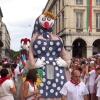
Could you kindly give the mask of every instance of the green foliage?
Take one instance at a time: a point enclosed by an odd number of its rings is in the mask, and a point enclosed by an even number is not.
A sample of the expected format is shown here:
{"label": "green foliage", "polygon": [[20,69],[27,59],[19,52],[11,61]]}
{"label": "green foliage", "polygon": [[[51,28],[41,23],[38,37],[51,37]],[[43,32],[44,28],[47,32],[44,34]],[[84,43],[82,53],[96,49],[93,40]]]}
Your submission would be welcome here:
{"label": "green foliage", "polygon": [[20,55],[20,51],[15,51],[11,50],[11,54],[10,55],[12,60],[16,60]]}

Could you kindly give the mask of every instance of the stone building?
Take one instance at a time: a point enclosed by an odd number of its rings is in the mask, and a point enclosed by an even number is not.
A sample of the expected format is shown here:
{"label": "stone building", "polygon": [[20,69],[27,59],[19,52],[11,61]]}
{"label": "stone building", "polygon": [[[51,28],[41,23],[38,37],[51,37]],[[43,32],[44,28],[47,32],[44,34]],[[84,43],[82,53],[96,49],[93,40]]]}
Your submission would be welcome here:
{"label": "stone building", "polygon": [[2,39],[4,46],[3,44],[2,51],[2,58],[6,58],[4,57],[9,58],[10,54],[10,39],[11,41],[10,36],[8,30],[5,24],[3,22],[2,25]]}
{"label": "stone building", "polygon": [[[55,13],[53,14],[57,16],[57,18],[55,22],[54,29],[54,33],[58,34],[63,39],[64,45],[66,49],[72,56],[73,57],[88,57],[93,55],[94,54],[100,53],[100,19],[100,0],[92,0],[92,2],[88,4],[87,0],[48,0],[48,1],[43,11],[43,12],[48,11]],[[87,27],[87,22],[89,22],[88,25]],[[90,23],[91,21],[91,25]],[[91,27],[91,31],[90,29]],[[90,25],[92,26],[89,26]]]}
{"label": "stone building", "polygon": [[2,30],[1,25],[2,21],[1,23],[3,15],[0,7],[0,60],[1,58],[1,54],[3,45],[2,38]]}
{"label": "stone building", "polygon": [[[1,58],[9,58],[9,53],[10,55],[9,51],[10,53],[10,36],[6,26],[3,22],[2,19],[3,16],[1,8],[0,9],[0,39],[1,43],[0,44],[2,44],[2,46],[0,48],[0,52]],[[0,60],[1,60],[1,59],[0,58]]]}

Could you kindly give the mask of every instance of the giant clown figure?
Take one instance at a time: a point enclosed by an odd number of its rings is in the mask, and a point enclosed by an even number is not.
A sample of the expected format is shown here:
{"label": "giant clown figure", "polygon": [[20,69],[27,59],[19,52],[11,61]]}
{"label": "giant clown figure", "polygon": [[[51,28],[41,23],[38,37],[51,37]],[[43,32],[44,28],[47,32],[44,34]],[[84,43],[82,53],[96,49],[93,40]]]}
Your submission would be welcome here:
{"label": "giant clown figure", "polygon": [[33,68],[41,69],[43,74],[42,79],[42,83],[41,83],[39,88],[41,96],[40,100],[61,100],[61,94],[59,92],[64,84],[67,80],[66,79],[66,67],[67,69],[70,63],[70,59],[71,59],[69,54],[64,48],[63,43],[60,37],[53,33],[53,29],[54,21],[56,18],[51,12],[45,12],[36,19],[32,36],[31,44],[29,50],[29,60]]}

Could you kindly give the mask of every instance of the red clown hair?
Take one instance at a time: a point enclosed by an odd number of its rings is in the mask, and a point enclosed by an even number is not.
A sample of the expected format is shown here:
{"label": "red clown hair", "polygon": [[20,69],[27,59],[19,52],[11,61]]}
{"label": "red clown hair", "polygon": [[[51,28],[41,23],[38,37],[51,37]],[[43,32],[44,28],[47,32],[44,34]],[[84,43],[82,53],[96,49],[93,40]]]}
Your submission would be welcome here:
{"label": "red clown hair", "polygon": [[48,11],[43,13],[46,17],[50,17],[50,18],[54,19],[58,18],[51,12]]}

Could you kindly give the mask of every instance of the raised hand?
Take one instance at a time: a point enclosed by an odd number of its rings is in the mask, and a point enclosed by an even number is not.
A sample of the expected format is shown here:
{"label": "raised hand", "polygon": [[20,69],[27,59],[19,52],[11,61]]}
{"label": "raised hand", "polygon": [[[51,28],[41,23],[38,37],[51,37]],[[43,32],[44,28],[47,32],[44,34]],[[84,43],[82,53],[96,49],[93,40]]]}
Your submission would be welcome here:
{"label": "raised hand", "polygon": [[65,61],[60,57],[56,59],[56,62],[59,67],[68,67],[68,64],[65,62],[67,61]]}
{"label": "raised hand", "polygon": [[42,59],[38,58],[35,64],[35,68],[39,68],[43,67],[46,63],[45,64],[44,59]]}

